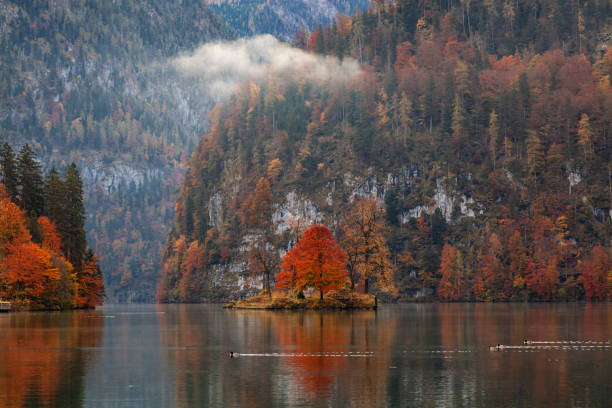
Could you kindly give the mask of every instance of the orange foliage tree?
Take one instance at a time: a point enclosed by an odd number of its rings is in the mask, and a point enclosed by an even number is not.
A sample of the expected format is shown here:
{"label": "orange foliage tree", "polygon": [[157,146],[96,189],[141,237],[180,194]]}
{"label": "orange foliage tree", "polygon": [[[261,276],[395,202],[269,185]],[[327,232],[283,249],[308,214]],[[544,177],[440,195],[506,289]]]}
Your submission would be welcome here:
{"label": "orange foliage tree", "polygon": [[465,299],[466,283],[465,278],[462,274],[461,266],[459,260],[458,252],[454,247],[447,243],[446,242],[443,248],[440,269],[440,274],[442,277],[438,289],[438,297],[443,300],[456,301]]}
{"label": "orange foliage tree", "polygon": [[90,249],[85,255],[85,259],[83,261],[83,269],[80,275],[80,280],[78,289],[77,306],[81,308],[92,308],[102,304],[104,293],[104,283],[102,273],[98,264],[97,257]]}
{"label": "orange foliage tree", "polygon": [[3,276],[8,287],[10,298],[18,301],[26,305],[38,304],[48,289],[60,280],[60,274],[57,268],[53,265],[50,254],[39,246],[31,242],[26,242],[15,245],[9,244],[7,254],[2,265],[4,272]]}
{"label": "orange foliage tree", "polygon": [[362,198],[355,203],[351,210],[347,213],[342,222],[343,230],[342,243],[347,252],[349,263],[349,276],[352,291],[358,278],[364,279],[364,293],[368,293],[370,283],[375,280],[384,286],[389,286],[392,265],[390,261],[390,252],[386,244],[385,233],[388,229],[383,209],[375,199],[369,198]]}
{"label": "orange foliage tree", "polygon": [[11,202],[2,185],[0,185],[0,296],[14,302],[20,307],[39,309],[61,309],[77,307],[92,307],[101,304],[104,291],[103,278],[93,251],[84,262],[84,270],[78,284],[73,265],[62,255],[62,240],[54,223],[44,216],[34,221],[41,241],[40,245],[33,242],[27,227],[28,224],[24,213],[15,203]]}
{"label": "orange foliage tree", "polygon": [[611,289],[608,285],[612,275],[612,257],[609,251],[600,246],[596,246],[592,250],[588,257],[579,263],[579,269],[582,274],[582,280],[586,295],[588,300],[605,300],[611,293]]}
{"label": "orange foliage tree", "polygon": [[309,287],[319,290],[321,300],[325,292],[339,289],[345,284],[347,272],[345,268],[347,258],[345,253],[335,240],[330,230],[326,226],[316,225],[308,229],[297,243],[295,248],[288,252],[283,259],[282,272],[276,285],[279,288],[291,288],[297,290],[302,290]]}

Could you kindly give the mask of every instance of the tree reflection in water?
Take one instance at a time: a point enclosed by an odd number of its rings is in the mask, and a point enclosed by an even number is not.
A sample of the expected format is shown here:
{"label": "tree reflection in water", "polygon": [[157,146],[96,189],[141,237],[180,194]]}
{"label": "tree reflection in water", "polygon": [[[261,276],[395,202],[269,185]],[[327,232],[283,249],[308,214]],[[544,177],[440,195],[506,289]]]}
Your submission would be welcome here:
{"label": "tree reflection in water", "polygon": [[[567,350],[550,348],[534,350],[520,348],[491,353],[490,344],[522,345],[524,341],[612,340],[612,304],[595,304],[437,304],[383,305],[378,311],[330,312],[227,311],[216,305],[169,305],[107,306],[100,312],[24,313],[0,315],[0,407],[221,407],[281,407],[336,406],[348,407],[409,406],[437,407],[546,406],[565,407],[582,406],[607,407],[611,399],[612,346]],[[229,358],[229,350],[243,354],[237,358]]]}
{"label": "tree reflection in water", "polygon": [[83,407],[84,387],[84,380],[88,364],[92,361],[86,357],[86,349],[98,346],[102,332],[103,322],[100,311],[68,311],[60,312],[13,313],[0,319],[0,407]]}

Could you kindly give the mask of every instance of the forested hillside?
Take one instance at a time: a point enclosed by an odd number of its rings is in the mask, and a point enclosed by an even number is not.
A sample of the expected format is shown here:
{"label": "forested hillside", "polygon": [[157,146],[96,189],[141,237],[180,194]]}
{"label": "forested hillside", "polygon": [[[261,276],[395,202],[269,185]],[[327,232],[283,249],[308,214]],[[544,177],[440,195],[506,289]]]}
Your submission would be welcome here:
{"label": "forested hillside", "polygon": [[189,155],[206,125],[206,113],[212,105],[211,99],[175,75],[167,62],[169,58],[212,39],[227,38],[233,35],[213,14],[202,1],[107,0],[13,1],[1,0],[0,5],[0,138],[18,147],[28,142],[40,156],[44,165],[62,167],[73,160],[81,170],[86,187],[87,229],[92,246],[100,256],[107,283],[109,301],[151,300],[156,282],[162,245],[159,238],[167,235],[167,226],[172,219],[173,191],[183,174],[181,163]]}
{"label": "forested hillside", "polygon": [[[158,299],[165,301],[196,301],[235,297],[259,292],[262,268],[257,267],[258,251],[275,258],[290,249],[306,226],[316,223],[331,227],[341,242],[347,222],[362,197],[377,198],[385,215],[385,235],[392,290],[383,279],[370,281],[375,291],[384,289],[389,298],[493,301],[607,299],[612,292],[612,176],[610,131],[612,127],[612,49],[608,49],[611,10],[609,2],[531,1],[416,2],[399,0],[391,4],[380,0],[367,12],[339,18],[335,24],[317,30],[296,44],[313,53],[362,62],[362,71],[343,81],[309,80],[293,75],[276,74],[259,83],[247,83],[227,102],[216,107],[211,115],[212,124],[191,160],[176,206],[176,219],[167,244]],[[364,286],[364,278],[356,276],[357,289]]]}
{"label": "forested hillside", "polygon": [[370,4],[370,0],[208,0],[212,10],[229,26],[242,36],[250,36],[258,34],[271,34],[282,40],[291,42],[300,30],[311,32],[319,24],[326,25],[332,23],[338,13],[351,14],[357,10],[366,10]]}

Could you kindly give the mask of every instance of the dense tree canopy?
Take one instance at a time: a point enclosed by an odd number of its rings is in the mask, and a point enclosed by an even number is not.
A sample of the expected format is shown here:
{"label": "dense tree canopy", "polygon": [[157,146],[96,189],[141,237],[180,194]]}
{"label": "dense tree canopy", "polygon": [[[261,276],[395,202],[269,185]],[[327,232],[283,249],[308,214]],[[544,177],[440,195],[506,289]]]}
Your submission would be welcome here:
{"label": "dense tree canopy", "polygon": [[[290,249],[295,239],[291,223],[329,224],[341,239],[344,233],[342,223],[359,197],[369,196],[384,203],[384,216],[389,229],[381,229],[399,298],[494,301],[602,299],[607,291],[600,266],[610,252],[612,231],[612,181],[611,162],[612,92],[609,69],[612,51],[601,48],[596,30],[607,25],[611,7],[605,3],[575,3],[573,8],[561,1],[532,2],[528,0],[510,4],[501,1],[464,3],[380,2],[365,13],[338,17],[337,23],[302,35],[295,44],[313,53],[363,62],[360,71],[342,81],[308,80],[278,74],[256,84],[246,84],[211,113],[211,131],[203,137],[179,194],[175,226],[167,247],[182,234],[188,242],[201,238],[179,227],[190,217],[214,231],[216,246],[229,248],[227,260],[203,266],[209,278],[205,291],[223,297],[247,294],[252,281],[214,281],[212,276],[244,276],[245,251],[243,240],[249,240],[247,203],[260,177],[270,175],[277,250]],[[356,261],[348,249],[349,272]],[[229,295],[225,287],[241,288]]]}
{"label": "dense tree canopy", "polygon": [[44,183],[38,160],[27,144],[19,153],[19,165],[15,170],[10,159],[12,149],[5,143],[2,153],[2,181],[15,181],[16,200],[1,183],[0,186],[0,298],[14,301],[17,307],[40,309],[62,309],[80,307],[94,307],[101,304],[104,293],[104,282],[95,254],[87,248],[84,227],[84,211],[82,201],[82,187],[78,170],[74,164],[68,167],[63,178],[52,168]]}

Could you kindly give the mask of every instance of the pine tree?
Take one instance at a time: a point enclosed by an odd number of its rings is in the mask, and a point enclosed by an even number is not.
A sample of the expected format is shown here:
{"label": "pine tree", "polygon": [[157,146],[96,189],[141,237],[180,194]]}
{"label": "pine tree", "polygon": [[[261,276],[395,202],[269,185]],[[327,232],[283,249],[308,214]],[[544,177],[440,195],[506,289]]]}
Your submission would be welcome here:
{"label": "pine tree", "polygon": [[44,214],[45,203],[44,202],[44,187],[40,164],[39,164],[35,154],[27,143],[20,151],[18,159],[18,180],[21,187],[19,197],[19,203],[21,208],[30,216],[36,218]]}
{"label": "pine tree", "polygon": [[453,141],[460,147],[465,137],[466,130],[465,127],[466,114],[459,94],[456,94],[455,99],[454,107],[452,117],[452,122],[451,127],[453,131]]}
{"label": "pine tree", "polygon": [[5,143],[0,149],[0,164],[2,171],[2,181],[11,200],[15,203],[17,203],[18,197],[18,178],[15,155],[13,150],[8,143]]}
{"label": "pine tree", "polygon": [[489,150],[493,164],[493,171],[496,167],[497,147],[499,136],[499,129],[498,116],[494,109],[489,116],[489,125],[488,129],[489,139]]}
{"label": "pine tree", "polygon": [[85,231],[85,211],[83,203],[83,188],[81,179],[75,163],[73,163],[66,169],[65,176],[65,195],[64,200],[65,206],[64,213],[65,215],[58,225],[58,229],[62,237],[64,244],[64,251],[67,258],[73,265],[78,276],[82,269],[83,261],[87,247]]}
{"label": "pine tree", "polygon": [[53,167],[49,172],[45,180],[44,190],[45,202],[45,212],[48,218],[53,221],[57,225],[65,225],[66,221],[65,220],[66,213],[65,204],[65,188],[64,183],[56,169]]}

